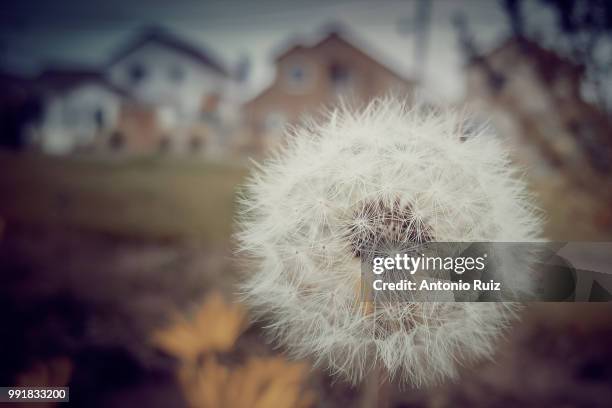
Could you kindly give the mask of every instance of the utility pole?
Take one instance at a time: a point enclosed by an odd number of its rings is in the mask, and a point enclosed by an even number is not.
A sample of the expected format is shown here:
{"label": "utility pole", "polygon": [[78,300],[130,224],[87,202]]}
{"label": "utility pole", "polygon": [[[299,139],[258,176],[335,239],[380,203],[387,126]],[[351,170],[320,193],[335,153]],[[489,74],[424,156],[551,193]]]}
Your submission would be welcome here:
{"label": "utility pole", "polygon": [[425,72],[431,17],[431,9],[432,7],[431,0],[414,0],[414,14],[412,18],[405,18],[400,20],[398,25],[400,33],[409,34],[414,34],[414,51],[413,74],[415,79],[419,81],[423,81]]}
{"label": "utility pole", "polygon": [[415,74],[417,79],[421,81],[423,80],[425,71],[428,45],[430,21],[431,17],[431,0],[416,0],[415,21],[415,46],[414,50],[415,66]]}

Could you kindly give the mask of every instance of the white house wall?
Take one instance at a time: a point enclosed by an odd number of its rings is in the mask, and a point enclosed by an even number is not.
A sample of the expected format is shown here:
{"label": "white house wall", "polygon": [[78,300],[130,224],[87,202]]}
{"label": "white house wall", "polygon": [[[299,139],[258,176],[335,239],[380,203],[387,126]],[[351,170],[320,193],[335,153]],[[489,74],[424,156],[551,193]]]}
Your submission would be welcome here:
{"label": "white house wall", "polygon": [[[41,135],[41,147],[46,153],[59,154],[68,153],[76,147],[90,144],[99,132],[114,128],[117,123],[121,101],[119,96],[102,85],[94,84],[84,84],[70,91],[50,96],[45,103],[45,111],[40,131]],[[103,120],[100,124],[98,120],[99,116]]]}
{"label": "white house wall", "polygon": [[[114,64],[109,71],[109,79],[112,83],[129,92],[142,102],[159,106],[171,107],[175,112],[176,118],[170,118],[168,113],[164,113],[165,118],[164,122],[187,121],[196,120],[200,112],[203,96],[213,93],[224,94],[226,89],[226,79],[220,74],[196,60],[173,49],[156,43],[150,43],[144,45]],[[146,73],[140,81],[135,81],[132,77],[131,71],[135,65],[142,66]],[[172,71],[179,69],[182,73],[182,79],[173,78]]]}

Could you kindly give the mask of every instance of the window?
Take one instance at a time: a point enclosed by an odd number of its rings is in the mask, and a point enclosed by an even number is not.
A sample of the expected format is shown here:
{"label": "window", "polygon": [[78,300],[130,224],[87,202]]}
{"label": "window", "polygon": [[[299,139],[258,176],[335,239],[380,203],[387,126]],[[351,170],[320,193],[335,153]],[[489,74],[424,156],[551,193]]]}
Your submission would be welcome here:
{"label": "window", "polygon": [[104,111],[100,108],[99,108],[94,111],[94,122],[97,129],[100,130],[104,127],[105,119]]}
{"label": "window", "polygon": [[306,61],[297,60],[291,63],[288,67],[285,72],[285,81],[289,90],[292,92],[302,92],[307,90],[312,81],[312,71],[308,65]]}
{"label": "window", "polygon": [[135,63],[129,67],[129,71],[128,73],[130,80],[133,84],[137,84],[141,82],[146,78],[147,74],[146,68],[141,64],[139,63]]}
{"label": "window", "polygon": [[124,147],[125,143],[125,138],[122,132],[118,131],[114,131],[111,135],[109,139],[109,148],[115,151],[121,150]]}
{"label": "window", "polygon": [[300,84],[304,82],[305,82],[306,74],[304,67],[300,66],[293,66],[290,71],[290,78],[293,83]]}
{"label": "window", "polygon": [[162,136],[159,142],[159,151],[162,153],[168,152],[170,150],[171,146],[171,142],[169,137],[167,136]]}
{"label": "window", "polygon": [[190,151],[194,153],[202,150],[204,144],[202,138],[198,136],[192,136],[189,143],[189,147]]}
{"label": "window", "polygon": [[349,85],[350,79],[350,71],[348,67],[342,64],[338,63],[332,63],[328,69],[328,73],[330,80],[332,84],[335,88],[343,88]]}

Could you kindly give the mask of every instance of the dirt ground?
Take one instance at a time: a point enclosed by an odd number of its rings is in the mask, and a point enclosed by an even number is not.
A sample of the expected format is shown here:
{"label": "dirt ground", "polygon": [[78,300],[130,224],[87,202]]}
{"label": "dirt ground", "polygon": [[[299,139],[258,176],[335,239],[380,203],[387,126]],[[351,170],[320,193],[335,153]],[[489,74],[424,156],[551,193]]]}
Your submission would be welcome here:
{"label": "dirt ground", "polygon": [[[2,383],[11,384],[16,375],[40,361],[62,356],[68,357],[74,366],[70,382],[72,406],[133,406],[136,402],[150,406],[179,406],[185,401],[173,373],[177,362],[153,346],[149,340],[152,332],[167,323],[172,313],[191,309],[212,289],[231,295],[237,274],[225,248],[211,249],[192,244],[110,238],[76,231],[40,230],[10,224],[5,230],[0,248],[3,282],[1,311],[5,329],[2,338]],[[550,304],[527,308],[493,360],[465,369],[459,382],[425,390],[393,389],[391,400],[396,407],[607,406],[612,399],[612,350],[608,346],[612,340],[611,309],[607,304],[585,306]],[[315,370],[309,376],[309,386],[316,391],[318,406],[352,405],[359,403],[361,388],[331,380],[325,373]],[[243,333],[232,352],[225,356],[228,360],[281,353],[268,345],[259,325],[253,324]]]}

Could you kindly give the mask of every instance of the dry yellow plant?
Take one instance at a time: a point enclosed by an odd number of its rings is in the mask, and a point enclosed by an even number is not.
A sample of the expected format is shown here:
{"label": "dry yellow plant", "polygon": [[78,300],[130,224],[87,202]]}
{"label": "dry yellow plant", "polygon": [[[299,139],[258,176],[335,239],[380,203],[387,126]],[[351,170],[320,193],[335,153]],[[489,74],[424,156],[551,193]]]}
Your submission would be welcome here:
{"label": "dry yellow plant", "polygon": [[224,352],[232,349],[244,325],[245,319],[245,312],[241,305],[225,303],[222,295],[216,292],[211,294],[190,319],[180,315],[175,318],[175,322],[169,327],[158,332],[153,335],[153,342],[165,351],[184,362],[196,361],[200,355],[210,352]]}
{"label": "dry yellow plant", "polygon": [[240,304],[228,304],[220,293],[212,293],[190,319],[177,315],[174,324],[152,335],[154,344],[181,361],[177,375],[189,406],[195,408],[216,408],[220,407],[243,408],[277,407],[282,408],[305,407],[312,406],[315,399],[314,392],[304,390],[304,384],[308,375],[308,365],[304,363],[291,363],[280,357],[250,357],[244,364],[230,367],[219,363],[216,353],[228,352],[232,350],[245,324],[245,311]]}

